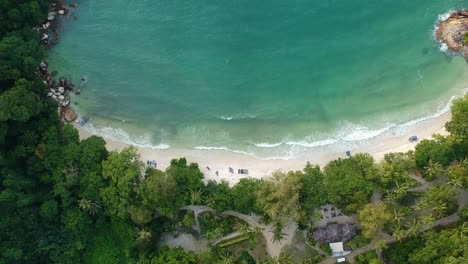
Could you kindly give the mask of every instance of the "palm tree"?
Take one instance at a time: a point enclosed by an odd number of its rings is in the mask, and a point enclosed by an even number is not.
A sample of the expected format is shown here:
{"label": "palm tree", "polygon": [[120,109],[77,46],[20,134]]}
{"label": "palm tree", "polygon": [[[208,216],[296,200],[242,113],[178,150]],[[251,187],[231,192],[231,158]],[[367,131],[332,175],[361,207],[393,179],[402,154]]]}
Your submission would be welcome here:
{"label": "palm tree", "polygon": [[374,246],[375,250],[380,254],[381,253],[383,249],[387,249],[388,248],[388,244],[383,240],[380,240],[376,242]]}
{"label": "palm tree", "polygon": [[77,168],[71,163],[69,163],[65,169],[63,171],[68,182],[71,183],[76,181],[79,172],[78,168]]}
{"label": "palm tree", "polygon": [[423,216],[422,221],[422,222],[424,225],[428,225],[434,222],[435,221],[435,217],[431,214],[430,214]]}
{"label": "palm tree", "polygon": [[279,212],[278,213],[278,208],[275,206],[270,206],[265,212],[269,218],[274,219],[277,217]]}
{"label": "palm tree", "polygon": [[286,234],[282,232],[282,229],[276,229],[276,228],[272,231],[273,233],[272,242],[275,243],[277,243],[284,239],[284,238]]}
{"label": "palm tree", "polygon": [[279,256],[278,261],[281,264],[292,264],[296,263],[294,259],[291,255],[286,253],[283,253]]}
{"label": "palm tree", "polygon": [[137,231],[137,240],[140,242],[148,242],[150,241],[152,236],[151,232],[148,231],[144,229],[140,229],[142,230]]}
{"label": "palm tree", "polygon": [[79,208],[91,215],[95,215],[100,212],[102,208],[99,202],[94,202],[90,200],[83,198],[79,201]]}
{"label": "palm tree", "polygon": [[216,204],[216,202],[215,198],[211,195],[209,195],[209,196],[205,198],[205,204],[210,207],[214,208]]}
{"label": "palm tree", "polygon": [[423,168],[425,169],[425,171],[423,175],[430,181],[434,180],[434,179],[442,174],[444,170],[442,165],[441,164],[437,162],[433,162],[432,159],[430,159],[427,166]]}
{"label": "palm tree", "polygon": [[422,223],[420,222],[415,218],[414,217],[413,222],[408,223],[405,225],[407,228],[406,232],[407,236],[413,236],[417,235],[418,232],[420,227],[421,227]]}
{"label": "palm tree", "polygon": [[399,199],[405,196],[409,188],[410,187],[408,182],[404,182],[404,183],[400,185],[397,181],[396,183],[396,187],[394,191],[396,197],[394,198]]}
{"label": "palm tree", "polygon": [[405,215],[403,211],[401,210],[394,209],[392,222],[396,222],[398,226],[399,224],[400,226],[401,220],[403,220],[405,217]]}
{"label": "palm tree", "polygon": [[460,166],[467,168],[468,168],[468,158],[465,158],[459,161]]}
{"label": "palm tree", "polygon": [[427,201],[425,199],[421,199],[417,204],[412,207],[413,209],[417,211],[421,211],[427,209],[428,205]]}
{"label": "palm tree", "polygon": [[396,226],[392,229],[393,233],[392,235],[398,240],[396,241],[400,241],[403,238],[405,237],[405,233],[403,229],[398,225]]}
{"label": "palm tree", "polygon": [[266,258],[262,263],[263,264],[280,264],[280,263],[277,257],[270,257],[270,256]]}
{"label": "palm tree", "polygon": [[443,217],[444,216],[447,209],[447,206],[443,203],[439,203],[433,207],[432,206],[432,210],[440,217]]}
{"label": "palm tree", "polygon": [[191,188],[190,192],[191,200],[191,204],[195,205],[199,205],[202,204],[203,199],[202,198],[202,191],[200,189],[196,190],[192,190]]}
{"label": "palm tree", "polygon": [[453,189],[458,188],[463,188],[463,178],[459,176],[452,176],[450,180],[449,179],[448,184],[452,186]]}
{"label": "palm tree", "polygon": [[392,202],[393,201],[397,200],[397,196],[395,192],[388,192],[385,198],[385,200]]}
{"label": "palm tree", "polygon": [[227,253],[221,257],[221,259],[220,263],[223,264],[233,264],[235,263],[235,259],[234,256],[231,255]]}

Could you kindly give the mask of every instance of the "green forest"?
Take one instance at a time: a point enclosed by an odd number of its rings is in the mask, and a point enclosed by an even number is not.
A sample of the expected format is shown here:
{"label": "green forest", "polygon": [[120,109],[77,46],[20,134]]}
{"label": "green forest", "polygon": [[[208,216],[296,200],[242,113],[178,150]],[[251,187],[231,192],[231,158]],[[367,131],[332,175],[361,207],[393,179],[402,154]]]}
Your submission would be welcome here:
{"label": "green forest", "polygon": [[[268,226],[272,243],[279,243],[286,237],[285,228],[292,220],[296,223],[299,231],[309,235],[316,227],[318,207],[331,203],[347,215],[355,215],[360,223],[358,235],[345,246],[354,250],[368,247],[366,251],[354,258],[357,263],[408,263],[413,264],[452,263],[467,263],[468,231],[468,210],[466,206],[468,181],[468,96],[453,102],[451,121],[445,125],[449,136],[436,135],[430,140],[421,140],[414,151],[386,154],[382,161],[376,162],[372,156],[363,153],[332,161],[322,168],[308,163],[302,171],[278,172],[262,180],[246,178],[231,187],[225,182],[206,181],[197,164],[187,162],[186,158],[174,159],[167,170],[162,171],[146,166],[135,148],[130,147],[119,152],[108,151],[102,138],[95,135],[81,141],[73,125],[63,123],[57,113],[57,103],[47,96],[44,83],[36,73],[40,62],[46,59],[47,53],[35,28],[48,16],[49,0],[0,0],[0,263],[250,263],[317,263],[330,259],[328,247],[311,245],[310,254],[284,252],[273,258],[263,248],[267,237],[261,235],[265,230],[222,212],[259,215],[261,226]],[[209,242],[209,249],[201,253],[186,251],[180,247],[159,246],[163,234],[178,235],[195,232]],[[197,216],[191,212],[190,205],[208,208],[208,213]],[[234,232],[239,234],[236,238],[214,243],[219,239]]]}

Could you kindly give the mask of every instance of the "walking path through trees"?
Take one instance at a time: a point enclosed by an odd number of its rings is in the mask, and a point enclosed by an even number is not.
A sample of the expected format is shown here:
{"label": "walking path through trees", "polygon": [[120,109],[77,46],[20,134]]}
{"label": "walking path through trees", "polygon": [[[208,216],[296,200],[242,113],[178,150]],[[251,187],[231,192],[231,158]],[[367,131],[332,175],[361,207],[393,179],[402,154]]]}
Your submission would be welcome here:
{"label": "walking path through trees", "polygon": [[[388,234],[381,231],[373,241],[369,244],[364,247],[354,250],[346,257],[349,262],[354,263],[354,258],[359,255],[366,253],[370,251],[375,250],[375,244],[379,241],[383,241],[387,244],[393,243],[397,241],[395,237],[391,236]],[[432,224],[422,226],[419,230],[418,233],[424,232],[439,226],[443,226],[450,225],[456,223],[461,220],[460,216],[456,213],[452,214],[452,215],[445,217],[433,222]],[[337,259],[329,257],[320,263],[322,264],[328,264],[335,263]]]}
{"label": "walking path through trees", "polygon": [[[247,215],[233,211],[226,211],[219,214],[222,216],[231,216],[243,221],[253,228],[260,228],[262,234],[265,239],[267,252],[272,257],[278,257],[283,247],[292,243],[293,238],[297,230],[297,224],[292,221],[288,222],[284,227],[282,231],[282,238],[279,242],[274,240],[274,227],[271,225],[264,225],[260,223],[261,217],[256,215]],[[376,237],[372,242],[365,246],[354,250],[346,257],[349,262],[354,263],[357,256],[364,254],[375,249],[377,242],[382,241],[388,244],[395,243],[398,239],[380,230]],[[440,226],[444,226],[456,223],[461,220],[460,216],[456,213],[435,221],[431,224],[422,226],[417,232],[420,233],[434,228]],[[201,213],[208,212],[216,213],[214,209],[207,206],[199,206],[191,205],[180,208],[186,210],[193,211],[196,225],[195,227],[200,233],[200,227],[198,218]],[[413,175],[412,178],[422,185],[408,190],[415,192],[426,192],[429,188],[437,186],[443,182],[438,181],[428,182],[422,178]],[[238,230],[213,242],[213,245],[220,245],[218,244],[246,235]],[[458,203],[460,209],[468,204],[468,192],[465,190],[460,190],[458,197]],[[312,248],[318,251],[322,255],[328,257],[320,263],[324,264],[335,263],[336,259],[328,255],[316,245],[307,244]],[[358,225],[357,214],[350,217],[346,217],[348,221]],[[373,196],[373,202],[381,201],[381,194]]]}
{"label": "walking path through trees", "polygon": [[180,208],[180,209],[183,210],[193,211],[194,215],[195,223],[195,229],[200,233],[201,230],[198,218],[199,214],[203,213],[204,212],[215,212],[215,210],[207,206],[206,206],[191,205]]}

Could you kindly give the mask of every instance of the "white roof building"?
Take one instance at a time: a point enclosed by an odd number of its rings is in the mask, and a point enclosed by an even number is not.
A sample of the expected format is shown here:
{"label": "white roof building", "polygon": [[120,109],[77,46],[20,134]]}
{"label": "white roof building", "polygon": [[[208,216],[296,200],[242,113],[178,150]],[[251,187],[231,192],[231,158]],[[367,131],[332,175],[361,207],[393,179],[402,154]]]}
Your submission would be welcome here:
{"label": "white roof building", "polygon": [[337,258],[338,258],[337,261],[339,263],[345,261],[344,255],[345,256],[351,253],[351,251],[344,251],[343,242],[336,242],[334,243],[329,243],[329,245],[332,250],[332,257]]}

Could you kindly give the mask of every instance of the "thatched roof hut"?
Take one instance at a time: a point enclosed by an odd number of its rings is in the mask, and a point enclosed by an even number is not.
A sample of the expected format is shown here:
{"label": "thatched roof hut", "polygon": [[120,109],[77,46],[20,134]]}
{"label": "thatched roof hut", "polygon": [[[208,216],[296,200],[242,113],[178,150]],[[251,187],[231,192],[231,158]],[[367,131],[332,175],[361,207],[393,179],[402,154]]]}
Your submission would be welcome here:
{"label": "thatched roof hut", "polygon": [[349,240],[356,235],[356,229],[353,225],[349,224],[345,224],[341,225],[337,224],[331,224],[324,228],[319,228],[313,232],[313,237],[315,241],[323,243],[345,242]]}
{"label": "thatched roof hut", "polygon": [[341,224],[342,234],[342,240],[340,241],[345,242],[350,240],[357,234],[356,229],[353,225],[349,224],[343,224],[342,226]]}

